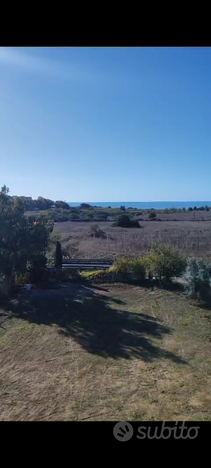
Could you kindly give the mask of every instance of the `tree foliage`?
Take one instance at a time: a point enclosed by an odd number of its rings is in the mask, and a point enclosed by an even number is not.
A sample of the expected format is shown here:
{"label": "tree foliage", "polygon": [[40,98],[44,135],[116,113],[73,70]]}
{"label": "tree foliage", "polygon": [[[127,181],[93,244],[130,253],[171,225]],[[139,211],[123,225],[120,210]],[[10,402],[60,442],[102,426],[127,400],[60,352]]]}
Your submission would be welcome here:
{"label": "tree foliage", "polygon": [[188,282],[187,292],[191,297],[196,298],[203,300],[207,300],[211,298],[211,264],[206,264],[200,259],[192,258],[188,260],[185,275]]}
{"label": "tree foliage", "polygon": [[56,208],[62,208],[60,209],[70,210],[70,208],[69,204],[63,201],[56,201],[54,204]]}
{"label": "tree foliage", "polygon": [[37,267],[38,263],[44,267],[45,259],[45,255],[48,245],[50,233],[52,229],[52,223],[45,216],[37,218],[36,222],[31,218],[25,217],[24,212],[25,209],[23,200],[19,198],[13,198],[9,196],[9,189],[4,185],[0,192],[0,274],[4,279],[7,294],[11,289],[13,284],[14,278],[17,273],[23,273],[28,268],[34,271]]}

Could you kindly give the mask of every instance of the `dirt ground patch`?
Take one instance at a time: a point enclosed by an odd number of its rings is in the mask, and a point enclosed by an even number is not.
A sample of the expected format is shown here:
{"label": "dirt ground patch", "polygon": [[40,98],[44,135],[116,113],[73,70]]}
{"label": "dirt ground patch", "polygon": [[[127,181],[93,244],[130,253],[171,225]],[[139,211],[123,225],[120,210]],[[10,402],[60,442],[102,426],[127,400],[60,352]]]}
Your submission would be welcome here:
{"label": "dirt ground patch", "polygon": [[63,287],[51,294],[48,292],[23,294],[1,310],[0,345],[0,420],[197,420],[210,420],[211,414],[210,387],[210,310],[190,303],[179,292],[162,291],[158,289],[151,290],[127,285],[103,285],[99,287],[91,287],[75,284],[68,287]]}

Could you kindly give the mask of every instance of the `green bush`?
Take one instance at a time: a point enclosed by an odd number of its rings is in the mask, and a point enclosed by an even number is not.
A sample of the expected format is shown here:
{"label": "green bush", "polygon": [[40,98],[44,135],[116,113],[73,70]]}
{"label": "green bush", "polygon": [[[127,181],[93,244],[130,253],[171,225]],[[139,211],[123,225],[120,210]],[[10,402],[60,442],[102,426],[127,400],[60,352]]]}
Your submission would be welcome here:
{"label": "green bush", "polygon": [[15,276],[15,285],[18,285],[30,283],[30,273],[31,272],[27,271],[23,273],[17,273]]}
{"label": "green bush", "polygon": [[149,219],[152,220],[156,220],[157,218],[157,214],[154,212],[150,212],[149,215]]}
{"label": "green bush", "polygon": [[106,270],[100,270],[85,272],[81,272],[80,274],[82,278],[89,280],[100,282],[104,281],[105,282],[133,280],[134,281],[141,281],[145,280],[145,264],[144,259],[141,258],[136,260],[133,260],[125,258],[119,258],[112,267]]}
{"label": "green bush", "polygon": [[46,255],[47,261],[47,267],[51,268],[54,267],[55,263],[55,261],[54,252],[51,250],[49,250]]}
{"label": "green bush", "polygon": [[140,228],[139,222],[136,220],[131,220],[131,219],[128,215],[124,214],[123,214],[119,216],[118,216],[113,225],[114,226],[120,227],[133,228]]}
{"label": "green bush", "polygon": [[132,264],[132,274],[134,275],[135,279],[140,280],[140,281],[145,280],[146,276],[146,263],[144,258],[140,258],[138,259],[133,261]]}
{"label": "green bush", "polygon": [[100,228],[98,224],[95,224],[91,226],[90,232],[90,236],[94,237],[99,238],[105,239],[106,237],[106,235],[104,231]]}
{"label": "green bush", "polygon": [[80,215],[77,213],[71,213],[69,217],[69,220],[74,221],[79,220],[80,219]]}
{"label": "green bush", "polygon": [[146,276],[146,263],[144,258],[139,258],[135,260],[130,259],[126,258],[118,258],[114,264],[114,268],[117,274],[122,275],[127,279],[141,281],[145,280]]}
{"label": "green bush", "polygon": [[120,274],[127,275],[131,272],[132,266],[132,260],[127,258],[119,258],[115,261],[114,265],[115,271]]}
{"label": "green bush", "polygon": [[154,276],[164,280],[171,281],[173,277],[181,276],[184,272],[186,267],[186,258],[183,256],[174,249],[168,246],[154,244],[146,257],[139,258],[134,260],[129,258],[119,258],[115,261],[114,266],[107,270],[87,272],[82,272],[81,275],[84,278],[96,281],[121,281],[130,280],[142,282],[148,277],[150,279]]}
{"label": "green bush", "polygon": [[173,248],[169,246],[165,246],[157,244],[152,245],[148,255],[146,256],[145,261],[148,271],[151,271],[153,275],[159,278],[159,280],[163,279],[169,281],[171,281],[173,277],[177,277],[181,276],[184,272],[186,267],[186,261],[185,257],[178,252]]}
{"label": "green bush", "polygon": [[92,281],[97,282],[113,282],[116,280],[118,280],[118,275],[114,267],[112,267],[107,270],[103,270],[87,271],[82,271],[80,274],[81,278],[83,279]]}

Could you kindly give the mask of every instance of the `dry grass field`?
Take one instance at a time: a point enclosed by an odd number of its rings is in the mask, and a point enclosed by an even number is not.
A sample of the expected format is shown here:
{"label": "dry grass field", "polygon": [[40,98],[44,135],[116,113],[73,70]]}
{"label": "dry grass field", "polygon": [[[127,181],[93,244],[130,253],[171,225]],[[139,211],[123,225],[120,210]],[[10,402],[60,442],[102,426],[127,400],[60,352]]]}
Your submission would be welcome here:
{"label": "dry grass field", "polygon": [[[111,222],[101,222],[97,223],[100,228],[104,233],[104,237],[100,238],[91,236],[91,229],[96,223],[88,222],[69,222],[55,223],[55,231],[60,232],[62,244],[72,257],[114,257],[121,254],[136,256],[144,252],[152,242],[158,242],[172,245],[188,255],[200,257],[211,260],[211,212],[203,212],[203,216],[197,211],[195,220],[192,213],[186,213],[166,215],[161,216],[162,221],[140,221],[141,229],[113,227]],[[177,221],[172,220],[178,215]]]}
{"label": "dry grass field", "polygon": [[179,292],[146,289],[134,286],[117,284],[97,287],[78,284],[70,284],[51,291],[32,291],[28,296],[25,292],[0,309],[0,352],[1,356],[0,379],[0,420],[112,420],[210,420],[211,414],[210,385],[210,308],[190,302]]}

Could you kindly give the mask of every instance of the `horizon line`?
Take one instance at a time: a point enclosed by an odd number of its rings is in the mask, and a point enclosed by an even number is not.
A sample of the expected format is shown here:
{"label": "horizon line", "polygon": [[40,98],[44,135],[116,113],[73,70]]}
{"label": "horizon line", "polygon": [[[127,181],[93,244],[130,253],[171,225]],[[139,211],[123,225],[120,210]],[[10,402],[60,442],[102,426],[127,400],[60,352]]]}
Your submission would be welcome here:
{"label": "horizon line", "polygon": [[206,202],[204,201],[211,203],[211,200],[181,200],[183,201],[177,200],[169,200],[171,201],[165,200],[154,201],[156,200],[152,201],[68,201],[68,203],[176,203],[197,203]]}

